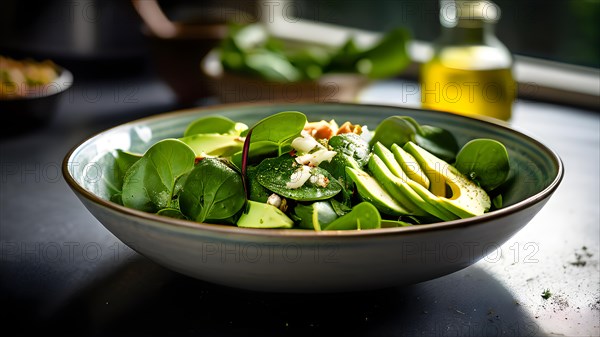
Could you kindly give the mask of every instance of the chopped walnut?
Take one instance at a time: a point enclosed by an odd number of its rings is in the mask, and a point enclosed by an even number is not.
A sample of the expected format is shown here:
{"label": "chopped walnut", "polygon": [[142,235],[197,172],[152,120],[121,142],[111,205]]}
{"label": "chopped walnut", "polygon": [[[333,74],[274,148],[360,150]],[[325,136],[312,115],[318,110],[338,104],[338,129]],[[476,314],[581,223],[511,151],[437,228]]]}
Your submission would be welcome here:
{"label": "chopped walnut", "polygon": [[333,120],[329,122],[325,121],[326,120],[322,120],[318,122],[313,122],[307,123],[304,129],[306,131],[313,137],[318,140],[319,139],[328,139],[335,135],[338,129],[337,124]]}
{"label": "chopped walnut", "polygon": [[354,133],[358,135],[362,134],[362,129],[360,125],[354,125],[349,122],[345,122],[339,127],[337,131],[337,135],[345,133]]}

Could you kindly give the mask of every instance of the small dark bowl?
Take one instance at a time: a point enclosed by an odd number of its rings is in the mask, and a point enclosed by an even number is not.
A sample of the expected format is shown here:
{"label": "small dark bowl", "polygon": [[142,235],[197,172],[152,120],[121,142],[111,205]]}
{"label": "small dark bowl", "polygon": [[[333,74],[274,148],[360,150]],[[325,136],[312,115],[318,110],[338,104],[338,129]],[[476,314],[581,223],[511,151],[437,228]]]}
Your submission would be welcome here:
{"label": "small dark bowl", "polygon": [[0,98],[0,130],[2,138],[19,134],[26,132],[35,130],[49,123],[55,115],[61,98],[73,84],[73,76],[70,71],[61,67],[57,66],[59,76],[53,81],[47,84],[35,87],[28,91],[27,95],[13,98]]}

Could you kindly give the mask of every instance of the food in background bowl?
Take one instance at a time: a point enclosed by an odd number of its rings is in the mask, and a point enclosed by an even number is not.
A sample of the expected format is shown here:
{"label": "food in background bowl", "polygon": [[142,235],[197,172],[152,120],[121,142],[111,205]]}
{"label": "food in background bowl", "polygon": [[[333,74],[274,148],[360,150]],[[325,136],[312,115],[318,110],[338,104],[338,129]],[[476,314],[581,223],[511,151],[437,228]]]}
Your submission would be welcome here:
{"label": "food in background bowl", "polygon": [[9,99],[25,97],[35,95],[44,89],[44,87],[57,79],[59,75],[59,70],[56,64],[50,60],[38,61],[30,59],[18,60],[0,55],[0,99]]}
{"label": "food in background bowl", "polygon": [[352,36],[345,43],[337,47],[325,46],[277,37],[268,31],[265,25],[258,23],[245,25],[230,24],[227,36],[201,62],[202,73],[212,79],[212,89],[221,102],[260,101],[286,101],[290,102],[312,99],[319,102],[353,101],[360,90],[366,86],[370,80],[395,76],[401,73],[409,64],[407,49],[409,34],[404,28],[397,28],[388,32],[372,45],[364,47],[359,45]]}
{"label": "food in background bowl", "polygon": [[10,57],[0,56],[0,125],[1,137],[10,136],[35,129],[47,123],[54,116],[61,94],[66,92],[73,85],[73,76],[70,71],[58,65],[51,60],[37,61],[33,59],[18,60]]}

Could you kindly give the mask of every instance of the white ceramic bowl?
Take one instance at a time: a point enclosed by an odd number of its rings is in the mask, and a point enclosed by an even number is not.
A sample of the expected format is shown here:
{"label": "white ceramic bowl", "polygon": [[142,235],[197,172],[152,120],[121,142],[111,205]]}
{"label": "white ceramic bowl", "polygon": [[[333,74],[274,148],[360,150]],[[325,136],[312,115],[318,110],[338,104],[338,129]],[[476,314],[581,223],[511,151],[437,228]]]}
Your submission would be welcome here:
{"label": "white ceramic bowl", "polygon": [[[467,267],[493,251],[526,225],[546,203],[561,182],[563,175],[563,164],[556,153],[536,140],[503,124],[446,113],[394,107],[347,104],[308,104],[258,105],[227,105],[163,114],[131,122],[102,132],[75,146],[64,158],[63,173],[66,181],[85,206],[104,226],[125,243],[144,256],[170,269],[206,281],[239,288],[272,292],[332,292],[365,290],[403,285],[440,277]],[[220,114],[251,125],[267,115],[286,110],[303,111],[310,120],[335,119],[339,124],[347,120],[367,125],[372,129],[386,116],[407,114],[422,124],[442,126],[455,134],[460,144],[477,137],[492,137],[504,143],[509,152],[514,177],[511,186],[504,195],[505,207],[478,217],[409,227],[357,231],[327,231],[252,229],[179,220],[129,209],[109,201],[102,180],[100,158],[109,151],[119,149],[142,152],[159,139],[181,136],[188,123],[205,114]]]}

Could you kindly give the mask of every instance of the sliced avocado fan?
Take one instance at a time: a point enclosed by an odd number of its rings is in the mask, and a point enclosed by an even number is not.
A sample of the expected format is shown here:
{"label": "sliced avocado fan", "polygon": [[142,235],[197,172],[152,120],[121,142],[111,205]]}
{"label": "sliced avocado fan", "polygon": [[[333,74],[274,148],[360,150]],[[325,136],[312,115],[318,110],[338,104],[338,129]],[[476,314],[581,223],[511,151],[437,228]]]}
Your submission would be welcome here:
{"label": "sliced avocado fan", "polygon": [[491,201],[485,190],[466,177],[455,168],[443,160],[430,153],[413,142],[409,141],[404,145],[404,149],[415,158],[427,176],[430,182],[430,191],[437,196],[443,207],[462,218],[466,218],[481,215],[488,211],[491,205]]}

